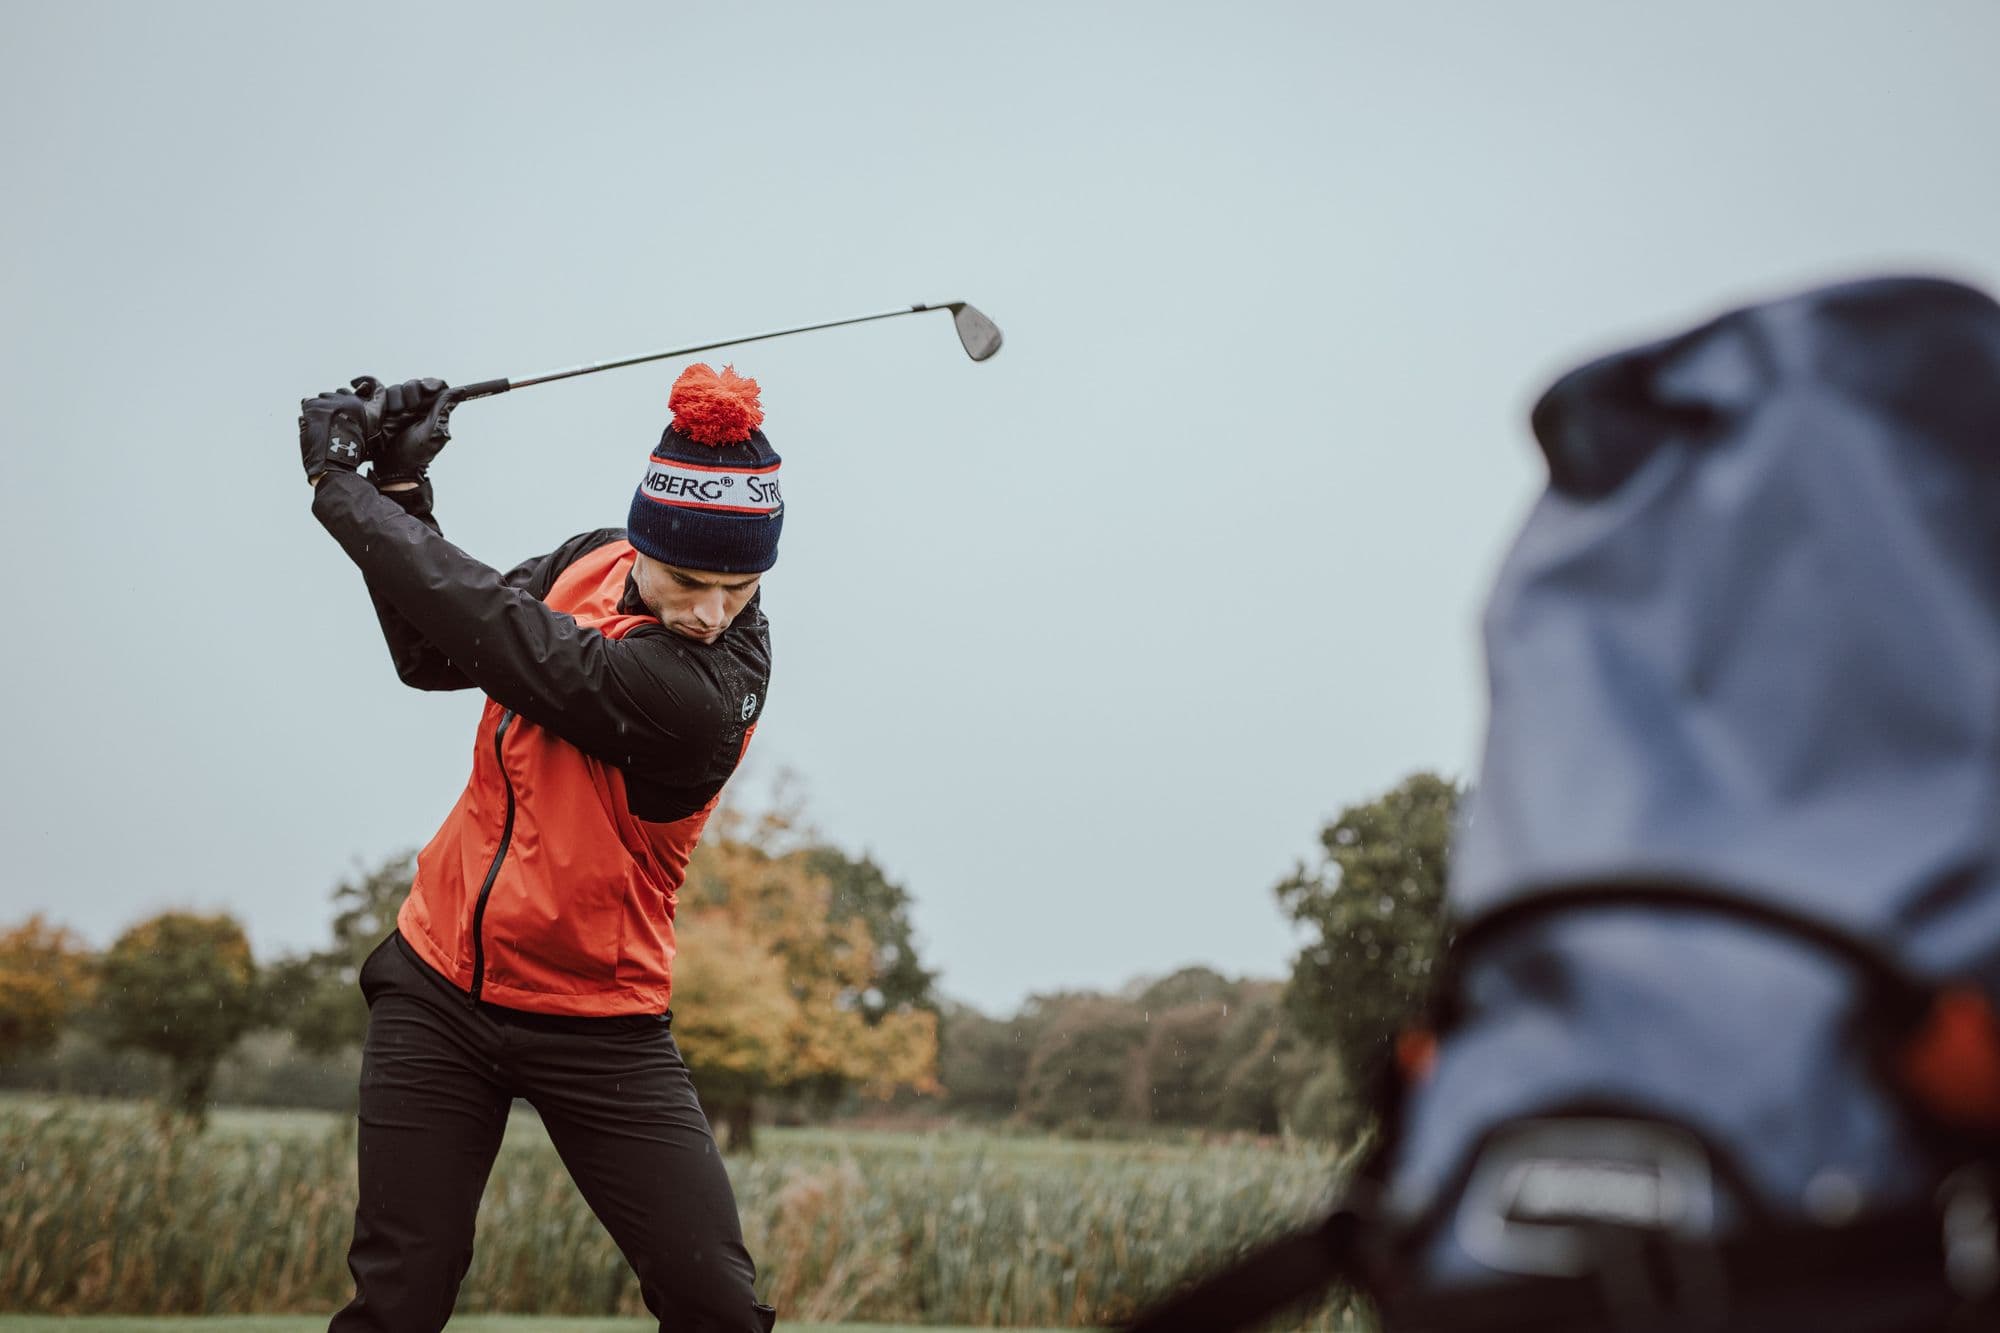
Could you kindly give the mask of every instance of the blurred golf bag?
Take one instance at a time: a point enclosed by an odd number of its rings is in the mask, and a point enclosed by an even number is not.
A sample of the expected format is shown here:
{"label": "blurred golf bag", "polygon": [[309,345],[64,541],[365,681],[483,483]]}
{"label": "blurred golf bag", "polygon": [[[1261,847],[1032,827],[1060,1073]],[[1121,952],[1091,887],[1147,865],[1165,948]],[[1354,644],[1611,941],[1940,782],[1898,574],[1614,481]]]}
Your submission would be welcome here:
{"label": "blurred golf bag", "polygon": [[2000,306],[1951,282],[1897,278],[1836,287],[1730,314],[1680,337],[1593,362],[1558,381],[1532,415],[1552,478],[1500,573],[1485,624],[1492,699],[1482,772],[1454,847],[1450,894],[1457,930],[1431,1025],[1404,1038],[1382,1099],[1384,1140],[1334,1216],[1251,1256],[1139,1319],[1145,1333],[1246,1327],[1337,1281],[1367,1290],[1393,1333],[2000,1329],[1995,1167],[2000,1164],[2000,414]]}

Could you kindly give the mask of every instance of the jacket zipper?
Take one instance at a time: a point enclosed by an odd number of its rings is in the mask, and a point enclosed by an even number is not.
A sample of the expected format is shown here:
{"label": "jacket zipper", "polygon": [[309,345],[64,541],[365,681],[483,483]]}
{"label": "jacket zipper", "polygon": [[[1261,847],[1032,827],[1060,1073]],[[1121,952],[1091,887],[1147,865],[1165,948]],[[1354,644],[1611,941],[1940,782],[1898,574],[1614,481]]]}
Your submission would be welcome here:
{"label": "jacket zipper", "polygon": [[506,796],[505,814],[499,844],[477,898],[472,921],[475,961],[470,997],[473,1003],[478,1003],[483,989],[485,962],[483,935],[483,921],[491,891],[510,845],[516,807],[515,793],[505,768],[501,746],[515,713],[509,709],[504,711],[495,733],[494,750]]}

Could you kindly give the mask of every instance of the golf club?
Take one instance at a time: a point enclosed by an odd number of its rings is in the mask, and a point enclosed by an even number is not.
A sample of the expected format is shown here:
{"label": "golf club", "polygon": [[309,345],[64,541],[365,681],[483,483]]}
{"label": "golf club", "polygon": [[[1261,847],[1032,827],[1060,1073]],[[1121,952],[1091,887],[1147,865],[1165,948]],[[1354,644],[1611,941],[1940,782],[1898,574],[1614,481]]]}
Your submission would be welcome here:
{"label": "golf club", "polygon": [[459,403],[534,385],[715,349],[817,330],[885,319],[933,310],[949,310],[965,353],[975,362],[989,359],[1001,348],[1002,334],[995,324],[979,310],[964,301],[930,305],[918,304],[883,312],[736,337],[577,366],[518,378],[502,378],[447,388],[430,411],[432,435],[441,440],[450,439],[449,417]]}

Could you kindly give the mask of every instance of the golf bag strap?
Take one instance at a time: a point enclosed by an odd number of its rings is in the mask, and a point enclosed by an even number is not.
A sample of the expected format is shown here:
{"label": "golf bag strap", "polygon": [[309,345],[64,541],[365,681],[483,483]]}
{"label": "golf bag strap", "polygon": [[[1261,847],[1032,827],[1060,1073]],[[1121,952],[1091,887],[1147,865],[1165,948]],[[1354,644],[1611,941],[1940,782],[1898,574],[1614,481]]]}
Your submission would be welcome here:
{"label": "golf bag strap", "polygon": [[1267,1243],[1230,1266],[1202,1279],[1195,1286],[1152,1307],[1127,1328],[1127,1333],[1216,1333],[1255,1326],[1281,1311],[1320,1294],[1339,1282],[1360,1280],[1359,1247],[1362,1220],[1351,1210],[1339,1209],[1317,1224]]}
{"label": "golf bag strap", "polygon": [[1551,888],[1516,897],[1463,923],[1453,940],[1431,1032],[1452,1026],[1452,1006],[1461,993],[1456,974],[1487,942],[1532,922],[1591,908],[1632,907],[1724,917],[1798,940],[1849,964],[1871,987],[1878,1021],[1896,1037],[1890,1057],[1900,1084],[1919,1109],[1940,1125],[1988,1139],[2000,1134],[2000,1015],[1984,988],[1971,982],[1936,984],[1913,975],[1899,960],[1867,939],[1827,921],[1759,899],[1699,884],[1626,882]]}
{"label": "golf bag strap", "polygon": [[1819,918],[1755,897],[1703,885],[1672,882],[1612,882],[1548,888],[1516,896],[1459,924],[1450,950],[1454,964],[1469,958],[1493,939],[1535,921],[1587,909],[1628,907],[1725,917],[1793,938],[1847,961],[1905,1018],[1914,1022],[1929,1006],[1934,992],[1891,955],[1862,936]]}

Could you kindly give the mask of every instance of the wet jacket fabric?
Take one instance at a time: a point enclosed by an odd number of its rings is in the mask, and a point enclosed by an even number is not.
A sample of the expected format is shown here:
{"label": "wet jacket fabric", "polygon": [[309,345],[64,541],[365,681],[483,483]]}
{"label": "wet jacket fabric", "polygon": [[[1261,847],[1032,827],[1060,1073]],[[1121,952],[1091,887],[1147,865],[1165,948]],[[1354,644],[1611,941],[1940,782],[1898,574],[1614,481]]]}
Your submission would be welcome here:
{"label": "wet jacket fabric", "polygon": [[640,602],[629,574],[637,555],[617,528],[583,534],[503,575],[445,541],[431,512],[430,488],[384,495],[359,476],[333,472],[315,493],[314,513],[361,568],[400,678],[422,689],[478,688],[486,694],[466,790],[419,858],[415,884],[397,920],[402,935],[424,961],[474,999],[531,1012],[590,1018],[664,1012],[670,1003],[676,897],[692,850],[761,713],[769,684],[769,627],[755,598],[712,646],[671,633]]}
{"label": "wet jacket fabric", "polygon": [[[2000,1000],[2000,306],[1947,281],[1896,279],[1844,285],[1736,312],[1676,338],[1597,361],[1560,380],[1534,413],[1552,479],[1501,570],[1484,623],[1492,706],[1482,766],[1452,854],[1450,906],[1468,928],[1526,898],[1615,885],[1690,886],[1821,921],[1869,944],[1925,984],[1967,983]],[[1731,1199],[1716,1202],[1717,1226],[1750,1214],[1783,1223],[1825,1220],[1828,1197],[1859,1219],[1929,1204],[1939,1162],[1866,1044],[1869,994],[1851,967],[1808,943],[1721,916],[1612,906],[1549,914],[1488,941],[1461,966],[1458,1017],[1406,1106],[1388,1182],[1390,1211],[1434,1236],[1417,1261],[1425,1279],[1444,1288],[1496,1280],[1459,1242],[1477,1231],[1459,1196],[1484,1142],[1524,1118],[1619,1113],[1688,1128],[1726,1165]]]}

